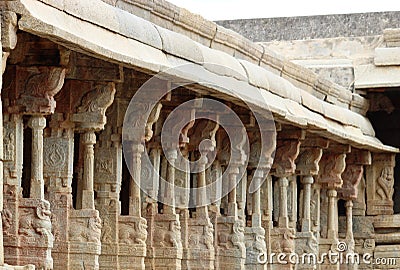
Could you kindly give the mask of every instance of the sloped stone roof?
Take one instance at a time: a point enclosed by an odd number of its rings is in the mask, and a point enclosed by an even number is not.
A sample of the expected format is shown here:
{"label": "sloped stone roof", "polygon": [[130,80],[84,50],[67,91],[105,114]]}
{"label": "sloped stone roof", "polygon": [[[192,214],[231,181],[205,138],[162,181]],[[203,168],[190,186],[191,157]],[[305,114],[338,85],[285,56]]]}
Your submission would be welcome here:
{"label": "sloped stone roof", "polygon": [[[164,72],[169,75],[198,83],[213,92],[225,95],[238,102],[237,96],[245,97],[247,102],[251,103],[263,110],[270,109],[277,121],[282,121],[308,130],[343,143],[347,143],[359,148],[375,151],[399,151],[395,148],[383,145],[375,136],[374,131],[369,121],[364,115],[367,104],[365,99],[327,80],[320,78],[309,70],[285,60],[244,38],[238,34],[218,26],[212,39],[202,35],[202,42],[199,36],[194,37],[170,30],[133,14],[98,0],[81,1],[77,0],[51,1],[20,0],[8,3],[8,9],[21,15],[18,25],[21,30],[52,40],[72,49],[132,68],[141,69],[151,73]],[[170,69],[178,65],[192,63],[194,68],[189,72]],[[200,27],[213,24],[200,18]],[[256,100],[254,93],[261,94],[265,100]],[[174,13],[169,15],[175,19],[180,16]],[[329,95],[331,102],[324,101]],[[206,47],[207,39],[211,43]],[[155,22],[159,17],[151,19]]]}

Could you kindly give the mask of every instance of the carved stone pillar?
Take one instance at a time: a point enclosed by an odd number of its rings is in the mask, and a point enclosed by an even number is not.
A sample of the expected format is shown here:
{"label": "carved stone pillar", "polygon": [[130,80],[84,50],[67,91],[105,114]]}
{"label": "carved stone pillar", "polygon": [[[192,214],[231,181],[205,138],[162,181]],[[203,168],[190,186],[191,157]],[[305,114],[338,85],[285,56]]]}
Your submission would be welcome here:
{"label": "carved stone pillar", "polygon": [[23,126],[22,115],[16,114],[11,114],[4,112],[4,146],[3,150],[4,154],[3,161],[4,195],[4,208],[2,214],[4,242],[5,262],[9,264],[18,265],[19,261],[18,234],[19,227],[17,222],[19,205],[22,198],[22,190],[21,185],[22,175],[23,143]]}
{"label": "carved stone pillar", "polygon": [[228,179],[223,179],[227,188],[229,188],[227,207],[227,211],[225,215],[217,217],[217,223],[215,227],[216,233],[216,251],[217,255],[216,258],[219,269],[245,269],[246,250],[244,237],[245,227],[245,220],[238,217],[236,184],[239,182],[237,178],[241,170],[244,170],[244,163],[247,157],[244,150],[247,140],[247,135],[245,127],[230,127],[233,136],[230,137],[226,136],[222,138],[218,144],[222,144],[218,153],[220,162],[226,167],[225,174]]}
{"label": "carved stone pillar", "polygon": [[367,167],[366,172],[367,200],[367,215],[393,215],[393,208],[394,178],[395,154],[389,153],[372,153],[372,165]]}
{"label": "carved stone pillar", "polygon": [[[69,93],[70,102],[73,106],[70,112],[70,119],[74,126],[75,131],[80,132],[80,146],[81,150],[79,154],[80,160],[79,166],[82,168],[82,174],[79,180],[78,185],[77,209],[70,212],[69,221],[70,221],[69,232],[71,270],[83,266],[95,269],[99,269],[99,256],[101,252],[101,248],[102,222],[98,212],[95,208],[94,199],[94,177],[95,171],[94,158],[94,146],[96,143],[96,137],[95,132],[104,129],[106,122],[105,112],[112,103],[114,99],[115,87],[114,83],[110,82],[69,81],[68,85],[66,89]],[[75,89],[80,89],[79,94]]]}
{"label": "carved stone pillar", "polygon": [[[157,207],[154,200],[158,191],[158,183],[154,186],[153,182],[159,182],[152,166],[159,167],[159,150],[150,148],[153,165],[147,163],[145,143],[150,141],[153,136],[153,124],[157,122],[159,118],[162,106],[160,103],[152,104],[152,100],[141,100],[141,102],[130,103],[126,117],[128,117],[128,122],[124,121],[124,135],[125,161],[131,163],[128,165],[130,174],[129,193],[129,216],[119,216],[119,263],[121,268],[128,269],[145,269],[145,264],[153,267],[156,263],[154,258],[155,254],[152,243],[155,233],[155,221],[154,217]],[[144,194],[145,201],[142,201],[141,188],[146,192],[152,193],[152,198],[148,198],[147,194]],[[146,220],[142,215],[142,208],[143,204],[146,208]],[[148,262],[145,263],[146,249],[148,252]],[[150,235],[149,242],[147,236]],[[143,184],[142,180],[146,181]],[[146,223],[149,222],[149,227]]]}
{"label": "carved stone pillar", "polygon": [[[352,149],[352,152],[346,156],[346,168],[342,175],[343,183],[342,187],[338,190],[340,198],[346,201],[345,205],[346,209],[346,230],[345,241],[347,245],[346,253],[350,253],[350,254],[355,252],[355,240],[353,230],[353,200],[357,199],[358,193],[358,186],[360,182],[363,175],[363,165],[371,165],[371,155],[369,151],[365,151],[354,149]],[[358,265],[347,265],[347,269],[358,269]]]}
{"label": "carved stone pillar", "polygon": [[[182,262],[182,269],[214,269],[215,258],[214,239],[214,232],[213,225],[210,220],[208,208],[209,202],[207,198],[206,187],[207,180],[206,167],[209,163],[208,156],[214,152],[216,147],[216,141],[215,136],[219,126],[217,116],[214,121],[208,120],[200,120],[194,128],[193,134],[190,138],[190,146],[199,157],[196,162],[197,168],[196,211],[192,214],[192,218],[188,218],[187,245],[183,247],[184,254]],[[208,119],[213,118],[210,115]]]}
{"label": "carved stone pillar", "polygon": [[56,113],[51,118],[50,127],[45,133],[44,142],[44,153],[43,160],[44,166],[43,170],[44,180],[46,184],[47,190],[46,194],[51,204],[52,218],[52,229],[54,236],[54,246],[52,250],[52,255],[55,269],[61,268],[66,269],[70,269],[69,261],[67,260],[69,251],[68,242],[69,215],[72,208],[72,186],[71,186],[73,174],[73,148],[74,140],[72,127],[65,119],[62,113]]}
{"label": "carved stone pillar", "polygon": [[[276,186],[279,190],[275,190],[274,195],[279,197],[278,204],[278,227],[273,229],[271,233],[272,235],[272,252],[281,253],[279,252],[289,253],[294,252],[295,244],[294,240],[295,234],[295,229],[289,227],[288,204],[288,192],[287,188],[289,184],[288,177],[295,174],[296,166],[295,162],[300,150],[300,142],[305,138],[305,132],[301,130],[282,130],[278,135],[277,147],[274,162],[272,168],[272,174],[278,178]],[[293,265],[287,264],[284,269],[293,269]],[[271,268],[276,270],[279,265],[272,265]],[[274,202],[276,201],[274,197]]]}
{"label": "carved stone pillar", "polygon": [[[321,219],[326,220],[326,224],[321,225],[326,227],[326,235],[322,238],[320,238],[320,252],[327,252],[330,250],[337,252],[336,248],[338,241],[338,208],[337,201],[338,203],[337,190],[341,188],[343,183],[342,176],[341,176],[345,169],[346,165],[345,158],[346,160],[346,154],[350,152],[350,146],[346,145],[338,145],[330,144],[329,148],[325,150],[319,163],[320,169],[319,173],[315,181],[322,186],[326,196],[326,204],[322,205],[327,209],[321,211]],[[328,264],[323,266],[332,269],[338,269],[339,264],[332,265]]]}
{"label": "carved stone pillar", "polygon": [[[107,122],[103,131],[99,133],[99,138],[95,146],[95,159],[94,182],[96,193],[95,206],[98,211],[102,221],[101,242],[101,253],[99,257],[99,268],[104,270],[109,269],[119,269],[125,254],[121,249],[119,243],[119,238],[123,238],[123,241],[134,241],[139,238],[140,234],[131,234],[139,237],[129,238],[130,231],[126,232],[126,228],[119,225],[119,219],[121,211],[121,207],[119,199],[121,187],[123,162],[121,128],[125,112],[128,104],[128,100],[119,98],[115,98],[114,102],[107,111]],[[140,259],[138,263],[135,254],[129,251],[129,254],[133,264],[140,266]],[[136,229],[135,223],[132,227]]]}
{"label": "carved stone pillar", "polygon": [[150,195],[146,197],[145,206],[143,214],[147,221],[148,230],[147,231],[148,234],[146,242],[146,246],[145,267],[147,269],[155,269],[155,248],[154,244],[156,235],[155,227],[156,228],[155,222],[156,222],[155,218],[158,213],[158,208],[157,201],[153,198],[157,198],[158,193],[159,189],[159,176],[156,172],[160,172],[161,147],[157,144],[153,144],[150,148],[150,158],[151,164],[143,164],[146,166],[142,166],[142,171],[147,171],[145,173],[152,184],[146,187],[146,194]]}
{"label": "carved stone pillar", "polygon": [[[320,201],[318,184],[315,184],[314,177],[319,173],[319,163],[322,156],[323,149],[328,147],[328,141],[321,138],[307,138],[302,144],[302,148],[297,159],[296,168],[297,173],[302,176],[301,181],[303,187],[300,196],[300,219],[301,231],[296,233],[296,251],[299,256],[303,254],[313,254],[318,255],[318,242],[319,234],[317,229],[316,231],[317,222],[319,222],[319,201]],[[300,264],[298,269],[316,269],[316,265],[310,264]]]}
{"label": "carved stone pillar", "polygon": [[[3,92],[7,105],[8,112],[13,114],[30,115],[29,127],[32,128],[32,145],[30,191],[30,198],[22,198],[19,193],[19,187],[14,190],[14,197],[15,206],[13,215],[17,230],[14,238],[10,239],[11,251],[14,255],[10,257],[11,264],[26,264],[31,263],[44,269],[53,269],[53,260],[51,256],[51,250],[53,246],[53,242],[52,227],[50,218],[51,214],[49,201],[44,200],[43,157],[43,130],[46,125],[45,115],[54,114],[55,104],[54,97],[60,90],[64,82],[65,73],[65,69],[60,67],[53,67],[35,66],[23,67],[9,66],[6,73],[5,77],[8,82],[6,88]],[[11,134],[10,139],[15,139],[19,138],[22,146],[23,135],[22,130],[16,131],[21,133],[15,137]],[[22,160],[22,149],[16,153],[19,157],[14,159],[15,161]],[[12,150],[19,147],[15,146],[5,150]],[[38,224],[36,228],[29,224]],[[22,162],[18,165],[14,164],[22,167]]]}
{"label": "carved stone pillar", "polygon": [[[194,126],[194,110],[187,111],[178,113],[179,116],[164,123],[163,130],[165,129],[165,125],[169,126],[168,130],[172,130],[166,134],[165,141],[162,141],[164,153],[166,160],[162,164],[165,168],[161,168],[163,181],[160,182],[160,188],[164,202],[162,212],[154,215],[154,226],[152,229],[154,233],[151,245],[153,251],[154,261],[154,265],[164,265],[168,268],[175,269],[181,269],[183,256],[182,235],[182,229],[179,215],[176,211],[176,207],[183,206],[176,203],[175,185],[176,177],[176,167],[178,159],[178,153],[181,154],[180,149],[184,149],[189,142],[188,131]],[[183,210],[181,218],[185,220],[183,225],[187,226],[188,212]]]}

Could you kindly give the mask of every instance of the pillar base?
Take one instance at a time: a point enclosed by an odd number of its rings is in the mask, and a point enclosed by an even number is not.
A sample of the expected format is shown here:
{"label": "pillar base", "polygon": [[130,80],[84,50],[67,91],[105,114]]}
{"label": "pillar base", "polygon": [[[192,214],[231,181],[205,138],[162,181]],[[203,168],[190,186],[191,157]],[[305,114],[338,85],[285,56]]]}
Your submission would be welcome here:
{"label": "pillar base", "polygon": [[188,219],[188,247],[184,248],[183,249],[182,269],[194,269],[199,270],[214,269],[215,265],[214,233],[213,226],[208,217],[208,215],[205,216],[195,217]]}
{"label": "pillar base", "polygon": [[118,256],[120,269],[135,270],[144,270],[145,268],[146,247],[147,233],[147,223],[146,219],[140,217],[126,216],[120,216],[118,221],[119,225],[119,251]]}
{"label": "pillar base", "polygon": [[244,221],[237,218],[233,216],[223,217],[222,216],[217,218],[217,226],[218,230],[216,234],[217,236],[217,243],[216,260],[218,261],[218,265],[220,269],[229,269],[242,270],[246,269],[245,267],[246,255],[246,250],[244,236]]}
{"label": "pillar base", "polygon": [[246,260],[245,265],[246,269],[251,270],[267,270],[267,264],[262,264],[259,262],[260,254],[263,254],[263,256],[267,256],[267,249],[265,239],[265,232],[264,228],[260,227],[246,227],[245,230],[246,255]]}
{"label": "pillar base", "polygon": [[13,211],[18,211],[19,218],[14,225],[13,230],[8,230],[4,235],[4,240],[5,262],[15,265],[25,265],[32,264],[41,269],[53,269],[53,260],[51,254],[54,239],[52,234],[51,219],[50,205],[48,201],[39,199],[23,198],[18,198],[17,209],[13,208]]}
{"label": "pillar base", "polygon": [[99,257],[101,253],[101,244],[100,240],[101,232],[101,220],[97,210],[87,209],[82,210],[74,210],[70,212],[69,237],[69,256],[71,269],[99,269]]}
{"label": "pillar base", "polygon": [[163,270],[174,269],[181,270],[181,261],[183,256],[183,252],[181,238],[181,230],[179,218],[179,215],[175,214],[156,214],[154,218],[154,225],[152,234],[154,235],[153,241],[154,253],[153,252],[154,263],[157,269]]}

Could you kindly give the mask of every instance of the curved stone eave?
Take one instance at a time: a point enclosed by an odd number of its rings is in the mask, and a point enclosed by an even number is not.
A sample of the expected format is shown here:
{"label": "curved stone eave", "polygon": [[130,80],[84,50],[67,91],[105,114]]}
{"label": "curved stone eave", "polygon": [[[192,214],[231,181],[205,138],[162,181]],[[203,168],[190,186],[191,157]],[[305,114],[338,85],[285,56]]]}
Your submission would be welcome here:
{"label": "curved stone eave", "polygon": [[[18,23],[19,29],[54,41],[73,50],[77,50],[105,60],[115,62],[130,68],[139,68],[155,73],[163,71],[167,74],[200,84],[230,97],[243,99],[262,110],[268,107],[277,118],[296,126],[303,128],[339,142],[350,144],[358,148],[365,149],[375,152],[400,152],[397,148],[383,145],[379,140],[362,131],[362,126],[358,126],[357,119],[362,116],[343,108],[334,108],[334,113],[347,114],[349,118],[340,115],[344,123],[333,121],[334,115],[328,113],[322,115],[305,107],[295,101],[282,97],[251,83],[250,74],[243,80],[216,74],[199,63],[194,64],[183,58],[185,51],[176,56],[171,55],[172,49],[168,47],[168,54],[161,50],[137,40],[98,26],[73,16],[40,2],[32,0],[23,0],[14,4],[9,5],[12,11],[22,15]],[[167,70],[183,63],[191,63],[196,70],[188,73],[184,71],[176,73],[176,69],[172,70]],[[334,106],[318,101],[325,111]],[[264,96],[263,100],[256,100],[252,97],[260,95]]]}

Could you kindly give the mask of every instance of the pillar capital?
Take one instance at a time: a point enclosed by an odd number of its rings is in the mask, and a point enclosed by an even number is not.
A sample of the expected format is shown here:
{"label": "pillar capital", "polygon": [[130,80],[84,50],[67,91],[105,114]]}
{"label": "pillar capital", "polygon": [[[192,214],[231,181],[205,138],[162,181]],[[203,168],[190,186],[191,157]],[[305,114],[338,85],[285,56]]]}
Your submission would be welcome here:
{"label": "pillar capital", "polygon": [[36,116],[32,116],[29,120],[28,125],[31,129],[39,130],[37,129],[44,129],[46,126],[46,118],[44,116],[38,115],[34,115]]}
{"label": "pillar capital", "polygon": [[81,138],[82,138],[82,143],[86,145],[94,145],[96,142],[96,136],[94,132],[95,131],[90,131],[83,133]]}

